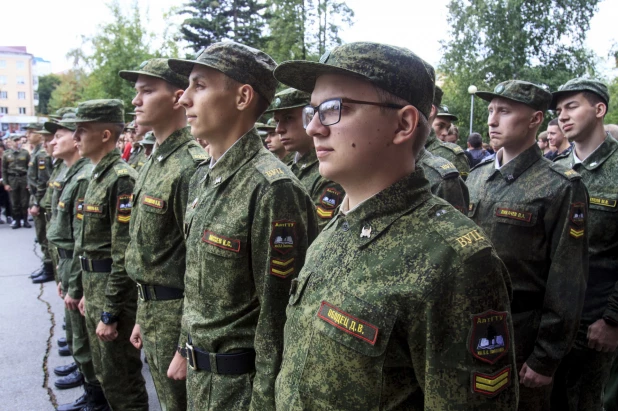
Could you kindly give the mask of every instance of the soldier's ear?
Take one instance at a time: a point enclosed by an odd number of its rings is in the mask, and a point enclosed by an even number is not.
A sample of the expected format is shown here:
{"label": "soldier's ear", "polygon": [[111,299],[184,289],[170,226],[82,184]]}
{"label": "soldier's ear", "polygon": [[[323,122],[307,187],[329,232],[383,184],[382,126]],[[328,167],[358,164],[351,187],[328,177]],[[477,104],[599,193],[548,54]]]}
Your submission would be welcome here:
{"label": "soldier's ear", "polygon": [[395,144],[401,144],[406,142],[412,140],[419,123],[419,117],[420,115],[417,109],[411,105],[407,105],[397,111],[397,117],[398,121],[397,128],[394,135],[393,142]]}
{"label": "soldier's ear", "polygon": [[542,111],[535,111],[532,116],[530,122],[529,128],[535,128],[541,125],[543,121],[544,117],[544,115]]}

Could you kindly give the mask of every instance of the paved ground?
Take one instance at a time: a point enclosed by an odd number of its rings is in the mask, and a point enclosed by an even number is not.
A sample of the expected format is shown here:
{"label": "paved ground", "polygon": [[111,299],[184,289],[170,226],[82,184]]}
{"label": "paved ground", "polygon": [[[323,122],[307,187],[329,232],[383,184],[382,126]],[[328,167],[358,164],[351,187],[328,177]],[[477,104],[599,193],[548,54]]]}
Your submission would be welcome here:
{"label": "paved ground", "polygon": [[[71,402],[83,393],[82,387],[65,390],[57,390],[53,384],[57,377],[53,373],[54,367],[72,362],[71,357],[60,357],[57,352],[56,340],[65,334],[62,328],[64,312],[63,302],[56,294],[55,283],[51,282],[41,285],[32,284],[27,275],[41,267],[38,246],[34,242],[35,237],[34,228],[13,230],[7,224],[0,225],[0,402],[3,409],[47,411],[55,409],[54,405]],[[160,410],[149,371],[145,364],[143,373],[146,378],[151,410]]]}

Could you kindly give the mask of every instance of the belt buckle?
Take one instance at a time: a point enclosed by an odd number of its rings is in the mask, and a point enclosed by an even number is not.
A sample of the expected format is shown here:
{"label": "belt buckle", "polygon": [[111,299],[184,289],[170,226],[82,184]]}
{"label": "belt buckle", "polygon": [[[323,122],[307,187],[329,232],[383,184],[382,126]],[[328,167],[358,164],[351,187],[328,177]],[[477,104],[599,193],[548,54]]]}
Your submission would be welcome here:
{"label": "belt buckle", "polygon": [[195,371],[197,370],[197,367],[195,353],[193,346],[187,342],[186,345],[186,349],[187,359],[190,367]]}
{"label": "belt buckle", "polygon": [[137,283],[138,295],[139,299],[142,301],[146,301],[144,295],[144,291],[142,285],[143,284]]}

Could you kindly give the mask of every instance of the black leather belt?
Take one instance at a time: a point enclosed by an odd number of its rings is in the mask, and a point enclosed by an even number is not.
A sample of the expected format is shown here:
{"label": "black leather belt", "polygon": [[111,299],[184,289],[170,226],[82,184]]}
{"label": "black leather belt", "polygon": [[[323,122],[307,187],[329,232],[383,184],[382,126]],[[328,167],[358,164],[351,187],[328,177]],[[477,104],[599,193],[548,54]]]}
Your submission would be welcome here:
{"label": "black leather belt", "polygon": [[138,293],[139,299],[143,301],[154,300],[160,301],[180,299],[184,297],[184,290],[175,288],[155,285],[150,285],[137,283]]}
{"label": "black leather belt", "polygon": [[219,374],[226,374],[235,375],[249,373],[255,371],[255,357],[256,355],[254,350],[245,351],[231,354],[215,354],[216,360],[216,369],[211,366],[210,357],[211,354],[187,343],[185,348],[179,349],[180,354],[187,358],[188,363],[191,368],[197,371],[203,370]]}
{"label": "black leather belt", "polygon": [[110,259],[94,260],[88,259],[80,255],[81,266],[84,271],[95,272],[111,272],[112,262],[114,260]]}
{"label": "black leather belt", "polygon": [[61,258],[68,259],[73,258],[73,250],[64,249],[60,248],[57,248],[58,254]]}

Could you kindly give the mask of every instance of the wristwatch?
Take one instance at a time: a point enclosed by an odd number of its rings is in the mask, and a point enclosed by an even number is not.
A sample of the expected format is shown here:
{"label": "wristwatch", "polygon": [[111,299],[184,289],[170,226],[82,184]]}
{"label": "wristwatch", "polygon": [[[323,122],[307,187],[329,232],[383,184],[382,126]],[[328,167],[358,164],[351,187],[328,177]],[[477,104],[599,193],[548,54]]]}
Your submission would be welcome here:
{"label": "wristwatch", "polygon": [[106,312],[102,312],[101,317],[101,322],[107,325],[109,325],[117,322],[118,321],[118,317],[113,315],[110,313]]}

